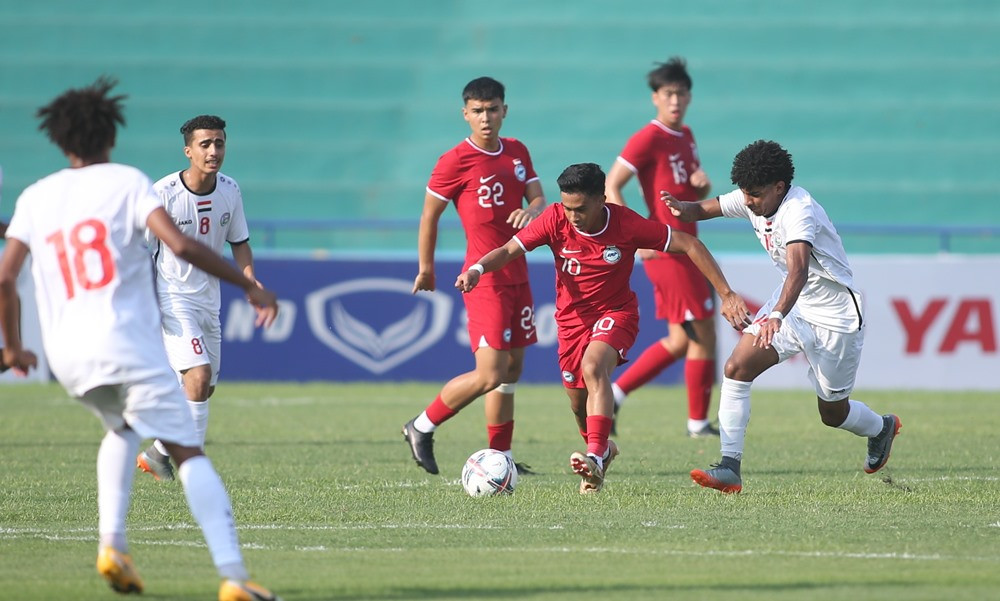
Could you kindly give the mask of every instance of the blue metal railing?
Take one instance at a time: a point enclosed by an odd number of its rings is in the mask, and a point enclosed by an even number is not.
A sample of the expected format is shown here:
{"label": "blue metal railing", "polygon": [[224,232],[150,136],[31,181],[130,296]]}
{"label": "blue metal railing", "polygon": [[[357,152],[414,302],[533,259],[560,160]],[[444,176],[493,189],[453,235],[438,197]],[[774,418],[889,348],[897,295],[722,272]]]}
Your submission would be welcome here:
{"label": "blue metal railing", "polygon": [[[411,234],[414,241],[420,220],[409,218],[372,219],[366,218],[325,219],[249,220],[250,229],[254,232],[255,247],[265,249],[279,248],[279,234],[329,234],[332,246],[336,247],[336,238],[347,235],[360,236],[366,233],[392,236],[398,240],[397,235],[404,232]],[[936,239],[937,252],[952,252],[955,239],[980,239],[996,245],[996,252],[1000,252],[1000,225],[915,225],[893,224],[860,224],[849,223],[836,226],[841,236],[861,236],[873,238],[911,238],[916,237]],[[702,235],[747,233],[746,224],[729,220],[716,220],[698,224]],[[459,221],[455,219],[442,219],[439,223],[439,229],[443,232],[461,233],[462,229]]]}

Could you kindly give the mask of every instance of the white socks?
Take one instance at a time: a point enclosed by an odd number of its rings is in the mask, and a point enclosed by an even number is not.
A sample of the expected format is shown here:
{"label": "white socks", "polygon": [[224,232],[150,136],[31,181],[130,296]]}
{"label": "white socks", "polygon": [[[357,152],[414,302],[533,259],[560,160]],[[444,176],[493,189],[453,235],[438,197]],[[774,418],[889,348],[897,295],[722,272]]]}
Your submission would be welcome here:
{"label": "white socks", "polygon": [[627,395],[616,383],[612,383],[612,390],[614,398],[615,405],[620,406],[622,405]]}
{"label": "white socks", "polygon": [[[229,497],[221,480],[215,471],[208,457],[201,455],[186,460],[178,469],[178,475],[183,486],[190,510],[202,530],[214,563],[223,577],[242,581],[247,579],[231,509]],[[234,570],[243,572],[234,574]],[[227,573],[222,573],[225,566]]]}
{"label": "white socks", "polygon": [[751,382],[737,381],[724,377],[721,386],[721,394],[718,414],[722,456],[728,456],[740,460],[744,449],[746,428],[750,417],[750,396]]}
{"label": "white socks", "polygon": [[125,531],[126,516],[129,508],[129,501],[135,470],[134,460],[142,438],[135,432],[127,427],[119,431],[107,431],[102,441],[97,457],[98,500],[99,514],[99,537],[101,546],[110,546],[124,553],[128,552]]}
{"label": "white socks", "polygon": [[859,436],[868,437],[874,437],[880,433],[884,425],[882,417],[862,402],[851,399],[849,402],[849,412],[847,418],[838,428],[846,430]]}
{"label": "white socks", "polygon": [[433,432],[438,427],[429,418],[425,410],[414,420],[414,427],[418,432],[425,433]]}
{"label": "white socks", "polygon": [[203,449],[206,437],[209,412],[209,402],[207,399],[203,401],[186,401],[195,424],[195,430],[198,437],[199,447]]}

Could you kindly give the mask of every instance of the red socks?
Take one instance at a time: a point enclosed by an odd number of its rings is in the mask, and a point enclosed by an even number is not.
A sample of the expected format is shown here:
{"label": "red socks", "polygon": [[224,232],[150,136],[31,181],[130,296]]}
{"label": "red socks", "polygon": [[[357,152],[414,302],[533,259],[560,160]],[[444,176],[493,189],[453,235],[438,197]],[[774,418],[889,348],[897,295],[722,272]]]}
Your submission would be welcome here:
{"label": "red socks", "polygon": [[714,379],[714,360],[696,360],[688,359],[685,364],[685,377],[688,393],[689,419],[702,420],[707,419]]}
{"label": "red socks", "polygon": [[510,451],[512,444],[512,439],[514,427],[514,420],[497,425],[493,425],[487,424],[488,439],[490,448],[501,452]]}
{"label": "red socks", "polygon": [[450,408],[444,403],[439,394],[435,399],[425,410],[430,421],[437,426],[446,421],[459,412]]}
{"label": "red socks", "polygon": [[608,439],[610,434],[612,423],[612,419],[601,415],[590,415],[586,417],[587,427],[587,453],[595,455],[599,457],[604,457],[608,447]]}

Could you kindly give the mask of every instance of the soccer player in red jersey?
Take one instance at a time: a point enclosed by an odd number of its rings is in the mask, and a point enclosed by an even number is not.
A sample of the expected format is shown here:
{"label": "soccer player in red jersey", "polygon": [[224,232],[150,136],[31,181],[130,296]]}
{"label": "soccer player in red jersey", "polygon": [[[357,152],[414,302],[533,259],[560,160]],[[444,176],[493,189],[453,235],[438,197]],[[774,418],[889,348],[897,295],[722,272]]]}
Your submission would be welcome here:
{"label": "soccer player in red jersey", "polygon": [[[715,370],[715,352],[714,301],[711,289],[702,274],[687,256],[640,249],[639,253],[644,268],[653,286],[657,318],[668,321],[668,335],[648,347],[639,357],[613,384],[616,416],[626,395],[650,381],[676,360],[685,358],[684,372],[688,396],[688,416],[687,431],[690,437],[718,436],[720,432],[709,423],[708,415]],[[712,184],[701,166],[694,137],[684,118],[691,99],[692,83],[683,58],[673,57],[668,62],[659,64],[647,75],[657,116],[631,137],[607,175],[607,202],[625,206],[622,188],[636,175],[648,210],[649,217],[693,236],[697,235],[696,224],[682,222],[672,215],[660,198],[660,191],[667,191],[675,198],[695,202],[707,197]]]}
{"label": "soccer player in red jersey", "polygon": [[626,360],[627,352],[636,339],[639,320],[637,299],[629,284],[637,249],[649,249],[685,254],[711,282],[722,299],[722,315],[739,330],[750,324],[748,308],[742,298],[733,292],[711,254],[697,238],[641,216],[626,207],[606,204],[605,175],[597,164],[587,163],[568,166],[558,178],[561,202],[550,207],[504,245],[489,252],[456,279],[456,287],[466,293],[473,292],[483,276],[500,269],[535,248],[547,244],[554,254],[556,271],[556,320],[558,328],[558,352],[563,381],[580,431],[587,443],[586,453],[574,452],[569,459],[572,470],[582,477],[580,494],[600,492],[606,469],[618,453],[617,445],[609,439],[613,412],[611,372]]}
{"label": "soccer player in red jersey", "polygon": [[[543,211],[546,200],[526,146],[518,140],[498,135],[507,112],[504,86],[493,78],[481,77],[469,82],[463,90],[463,115],[472,130],[469,136],[439,158],[427,185],[418,238],[419,269],[412,292],[435,290],[434,255],[440,218],[450,202],[455,205],[467,238],[466,265],[504,243]],[[403,426],[402,431],[416,463],[433,475],[439,472],[433,452],[433,430],[480,396],[486,394],[485,407],[489,447],[510,455],[514,423],[514,390],[521,373],[525,348],[536,341],[533,300],[528,280],[527,262],[522,258],[484,278],[478,291],[464,296],[470,341],[476,368],[450,380],[426,409]],[[527,467],[519,464],[519,471],[525,472]]]}

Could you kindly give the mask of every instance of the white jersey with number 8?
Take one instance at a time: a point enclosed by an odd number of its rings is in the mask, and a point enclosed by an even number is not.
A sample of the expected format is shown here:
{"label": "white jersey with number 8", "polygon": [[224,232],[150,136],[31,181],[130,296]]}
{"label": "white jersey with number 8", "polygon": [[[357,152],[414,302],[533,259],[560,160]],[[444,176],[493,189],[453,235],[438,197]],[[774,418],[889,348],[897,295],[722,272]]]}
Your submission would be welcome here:
{"label": "white jersey with number 8", "polygon": [[[221,173],[217,175],[216,188],[208,194],[198,195],[186,188],[180,171],[162,178],[153,185],[164,207],[177,226],[184,234],[201,242],[221,255],[225,243],[239,243],[247,241],[249,236],[240,189],[233,179]],[[218,279],[194,267],[188,262],[178,258],[164,245],[159,244],[156,253],[157,290],[164,312],[174,307],[186,309],[203,309],[217,315],[221,304],[220,283]]]}

